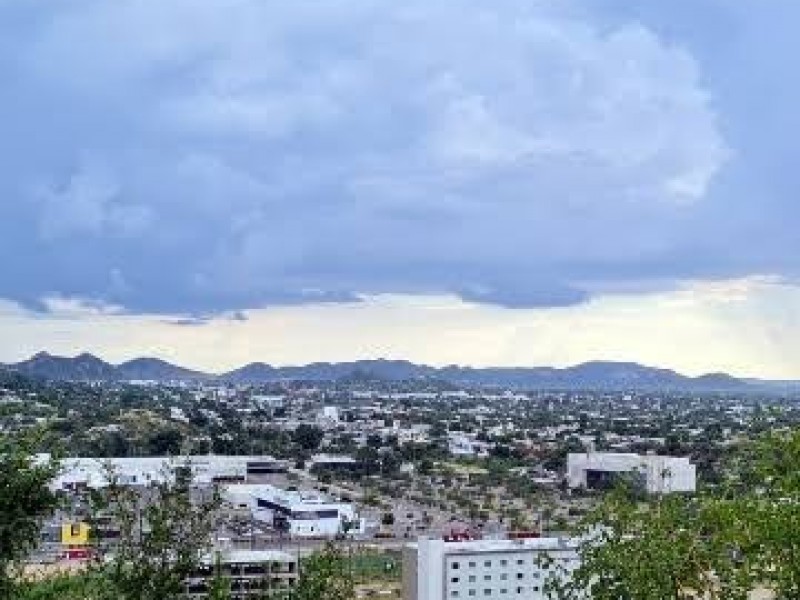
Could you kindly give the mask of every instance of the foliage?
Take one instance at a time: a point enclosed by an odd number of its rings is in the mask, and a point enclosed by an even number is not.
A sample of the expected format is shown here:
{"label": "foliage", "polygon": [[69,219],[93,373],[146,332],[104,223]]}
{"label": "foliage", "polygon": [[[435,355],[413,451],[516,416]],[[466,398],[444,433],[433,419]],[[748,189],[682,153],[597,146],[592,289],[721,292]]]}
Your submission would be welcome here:
{"label": "foliage", "polygon": [[302,562],[299,580],[291,596],[291,600],[351,600],[355,599],[354,581],[350,566],[346,558],[336,546],[328,544],[324,549],[311,555]]}
{"label": "foliage", "polygon": [[58,471],[59,463],[54,460],[38,463],[32,457],[32,449],[37,443],[35,437],[29,435],[23,438],[0,438],[0,598],[11,597],[11,591],[18,576],[21,562],[38,542],[42,520],[53,512],[58,505],[58,499],[55,493],[49,489],[48,484]]}
{"label": "foliage", "polygon": [[647,600],[703,598],[726,600],[744,600],[755,587],[762,586],[772,590],[778,599],[800,598],[800,472],[800,430],[769,433],[738,451],[729,462],[725,481],[694,496],[666,495],[645,498],[632,494],[629,487],[622,486],[606,496],[599,508],[591,513],[581,524],[580,566],[567,577],[565,572],[555,574],[547,584],[550,597],[564,600],[583,598],[587,589],[595,600]]}
{"label": "foliage", "polygon": [[126,600],[165,600],[182,596],[185,578],[198,566],[202,556],[210,547],[220,499],[217,493],[202,495],[190,486],[190,479],[181,467],[167,470],[162,481],[154,482],[143,493],[121,484],[115,474],[109,470],[110,485],[92,495],[93,529],[98,547],[102,549],[101,537],[105,522],[113,523],[119,530],[119,536],[107,550],[107,554],[93,565],[93,571],[105,582],[99,598]]}

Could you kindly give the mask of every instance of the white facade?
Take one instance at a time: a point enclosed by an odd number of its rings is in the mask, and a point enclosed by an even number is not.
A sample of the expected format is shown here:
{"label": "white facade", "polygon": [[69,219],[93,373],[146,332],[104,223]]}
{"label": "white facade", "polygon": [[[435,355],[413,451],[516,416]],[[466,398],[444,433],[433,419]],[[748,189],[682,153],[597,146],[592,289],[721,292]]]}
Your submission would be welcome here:
{"label": "white facade", "polygon": [[[61,472],[51,483],[52,489],[65,489],[77,487],[99,488],[108,486],[111,472],[122,485],[145,485],[161,482],[173,475],[175,469],[186,467],[190,469],[193,483],[198,484],[207,484],[221,480],[246,480],[248,471],[253,465],[279,464],[274,458],[267,456],[237,456],[204,455],[200,456],[101,458],[67,458],[63,460]],[[46,456],[42,455],[39,460],[46,460]]]}
{"label": "white facade", "polygon": [[571,489],[603,487],[611,482],[616,475],[628,473],[641,476],[645,490],[649,493],[694,492],[696,488],[696,466],[690,463],[688,458],[651,455],[640,455],[629,453],[569,453],[567,463],[567,482]]}
{"label": "white facade", "polygon": [[543,600],[547,598],[546,583],[552,579],[567,577],[578,564],[577,545],[573,540],[562,538],[532,538],[528,539],[474,540],[452,542],[439,539],[421,539],[404,549],[403,600]]}
{"label": "white facade", "polygon": [[250,509],[254,518],[287,532],[291,537],[308,538],[331,538],[344,533],[362,533],[364,528],[363,519],[358,519],[353,503],[336,502],[317,493],[307,493],[295,491],[286,491],[270,485],[239,484],[226,486],[224,493],[225,500],[234,507]]}

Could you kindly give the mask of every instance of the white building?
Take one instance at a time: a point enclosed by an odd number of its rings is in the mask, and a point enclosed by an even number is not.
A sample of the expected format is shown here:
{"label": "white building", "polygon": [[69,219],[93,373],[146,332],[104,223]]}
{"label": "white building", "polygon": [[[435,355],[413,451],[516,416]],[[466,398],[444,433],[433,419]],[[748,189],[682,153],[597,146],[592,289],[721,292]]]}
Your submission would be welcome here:
{"label": "white building", "polygon": [[569,453],[567,463],[567,482],[571,489],[606,489],[613,486],[620,476],[628,474],[640,479],[643,488],[649,493],[694,492],[696,488],[696,466],[690,463],[688,458],[651,455],[641,455],[629,453]]}
{"label": "white building", "polygon": [[[62,461],[61,471],[51,483],[52,489],[89,488],[100,488],[108,486],[110,474],[114,476],[121,485],[145,485],[161,482],[172,477],[177,469],[188,468],[194,484],[210,484],[216,482],[245,481],[249,475],[285,471],[285,465],[271,456],[239,456],[199,455],[197,456],[99,458],[67,458]],[[47,455],[40,455],[36,460],[47,461]]]}
{"label": "white building", "polygon": [[232,507],[249,509],[255,519],[267,523],[278,530],[284,531],[292,537],[321,538],[332,538],[345,533],[359,534],[364,531],[365,524],[363,519],[358,519],[353,503],[338,502],[316,492],[286,491],[267,484],[232,484],[225,488],[223,497]]}
{"label": "white building", "polygon": [[405,547],[403,559],[403,600],[543,600],[547,598],[545,586],[550,579],[567,577],[578,564],[577,544],[572,540],[564,538],[541,538],[451,541],[423,538]]}
{"label": "white building", "polygon": [[338,407],[334,406],[324,406],[318,415],[318,421],[324,423],[337,424],[340,420]]}

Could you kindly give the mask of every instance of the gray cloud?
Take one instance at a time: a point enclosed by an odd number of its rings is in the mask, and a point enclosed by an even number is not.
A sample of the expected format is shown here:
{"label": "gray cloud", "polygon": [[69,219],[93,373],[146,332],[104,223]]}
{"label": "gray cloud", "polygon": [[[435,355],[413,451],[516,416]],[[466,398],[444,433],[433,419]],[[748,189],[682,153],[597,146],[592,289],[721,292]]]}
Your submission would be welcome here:
{"label": "gray cloud", "polygon": [[382,3],[359,0],[224,3],[168,0],[154,4],[122,0],[118,2],[65,3],[48,11],[2,5],[0,75],[7,85],[9,136],[0,141],[0,157],[10,168],[0,187],[0,250],[18,258],[0,285],[0,295],[29,303],[53,293],[107,301],[135,311],[172,311],[197,315],[277,303],[339,302],[374,292],[456,292],[469,299],[508,306],[571,304],[626,282],[792,271],[779,257],[791,239],[754,259],[730,245],[730,235],[743,229],[726,208],[757,202],[738,189],[730,199],[731,165],[739,150],[727,141],[714,91],[690,49],[667,39],[645,22],[592,15],[577,0],[556,6],[511,0],[484,6],[440,0]]}

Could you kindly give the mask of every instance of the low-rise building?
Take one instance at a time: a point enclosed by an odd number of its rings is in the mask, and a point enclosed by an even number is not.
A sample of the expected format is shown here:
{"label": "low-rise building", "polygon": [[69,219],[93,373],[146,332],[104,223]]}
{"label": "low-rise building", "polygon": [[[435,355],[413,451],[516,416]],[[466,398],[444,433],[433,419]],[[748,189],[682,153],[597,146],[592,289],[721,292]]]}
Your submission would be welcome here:
{"label": "low-rise building", "polygon": [[[117,482],[124,485],[146,485],[163,482],[181,470],[187,470],[194,484],[207,484],[222,482],[245,482],[250,475],[258,475],[266,473],[285,472],[286,464],[269,456],[236,456],[205,455],[199,456],[102,458],[67,458],[62,461],[62,469],[50,484],[53,489],[60,490],[83,488],[100,488],[108,486],[112,478],[116,478]],[[36,459],[43,462],[49,459],[47,455],[41,455]]]}
{"label": "low-rise building", "polygon": [[309,538],[332,538],[342,534],[363,532],[365,524],[363,519],[358,518],[354,505],[348,502],[339,502],[315,492],[288,491],[266,484],[227,485],[223,494],[224,499],[231,507],[250,510],[253,518],[268,524],[277,530],[285,532],[292,537]]}
{"label": "low-rise building", "polygon": [[195,600],[202,600],[209,597],[213,583],[217,579],[225,581],[229,590],[229,598],[235,600],[257,598],[276,598],[288,597],[292,589],[296,585],[298,574],[298,563],[296,557],[286,552],[273,550],[230,550],[205,556],[202,563],[185,582],[186,597]]}
{"label": "low-rise building", "polygon": [[673,457],[653,455],[641,455],[629,453],[610,453],[591,452],[587,453],[569,453],[567,461],[567,483],[571,489],[607,489],[614,486],[621,476],[629,476],[639,483],[647,493],[695,492],[696,488],[696,467],[685,457]]}

